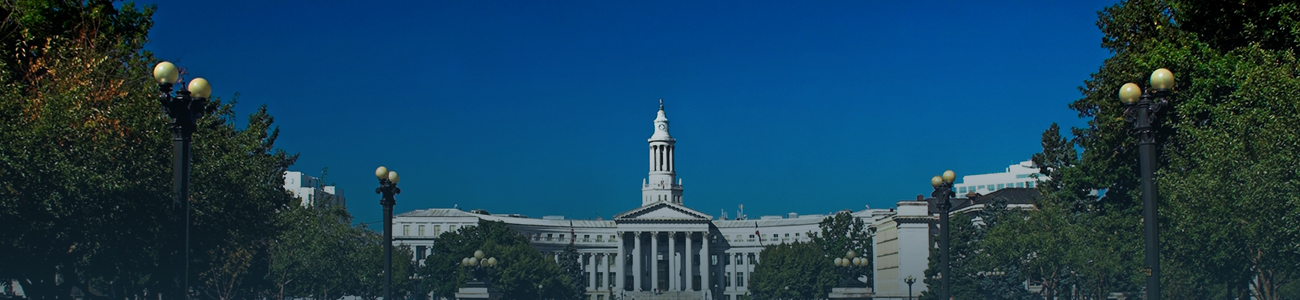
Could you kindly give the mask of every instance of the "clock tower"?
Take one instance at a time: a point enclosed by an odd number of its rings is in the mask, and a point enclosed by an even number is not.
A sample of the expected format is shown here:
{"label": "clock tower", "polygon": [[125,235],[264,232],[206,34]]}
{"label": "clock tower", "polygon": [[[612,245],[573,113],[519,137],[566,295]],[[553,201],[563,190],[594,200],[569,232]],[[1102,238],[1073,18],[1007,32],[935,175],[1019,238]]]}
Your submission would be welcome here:
{"label": "clock tower", "polygon": [[680,180],[676,176],[674,164],[675,148],[675,140],[669,133],[669,123],[665,113],[661,98],[657,117],[654,121],[654,134],[648,139],[650,156],[649,160],[650,166],[648,179],[643,182],[642,189],[643,193],[642,206],[648,205],[662,201],[682,205],[682,188]]}

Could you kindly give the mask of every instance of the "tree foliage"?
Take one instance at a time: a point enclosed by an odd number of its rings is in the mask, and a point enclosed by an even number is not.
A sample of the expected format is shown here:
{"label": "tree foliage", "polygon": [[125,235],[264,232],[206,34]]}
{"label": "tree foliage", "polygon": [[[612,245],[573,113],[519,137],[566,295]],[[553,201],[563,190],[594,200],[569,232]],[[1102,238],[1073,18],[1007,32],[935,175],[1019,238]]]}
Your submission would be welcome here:
{"label": "tree foliage", "polygon": [[[821,248],[823,252],[832,257],[845,257],[849,251],[853,251],[857,257],[869,258],[873,257],[872,252],[873,236],[869,231],[865,222],[861,219],[852,215],[850,211],[844,210],[824,219],[819,224],[820,233],[808,233],[812,238],[811,243]],[[836,272],[846,278],[857,278],[866,277],[868,282],[872,282],[873,273],[870,268],[852,267],[854,268],[837,268]]]}
{"label": "tree foliage", "polygon": [[[146,291],[167,290],[174,267],[164,253],[175,238],[164,226],[171,213],[171,137],[156,99],[158,91],[149,73],[155,59],[143,49],[154,8],[101,1],[32,1],[0,2],[0,8],[7,16],[0,27],[0,124],[0,178],[0,248],[0,278],[16,278],[30,296],[38,298],[65,298],[77,291],[90,297],[146,296]],[[258,287],[254,280],[265,274],[268,241],[279,229],[274,225],[276,212],[287,207],[290,197],[281,187],[283,170],[296,158],[273,147],[277,133],[264,107],[252,116],[240,130],[236,125],[232,105],[214,97],[219,112],[200,120],[193,145],[191,253],[191,285],[202,295],[232,295]]]}
{"label": "tree foliage", "polygon": [[[271,298],[295,297],[317,299],[336,299],[345,295],[352,295],[367,299],[377,299],[383,293],[383,250],[382,236],[366,228],[348,226],[348,214],[339,208],[327,209],[316,209],[297,206],[283,213],[278,225],[285,229],[270,242],[269,274],[265,276],[267,288],[264,294]],[[414,253],[407,247],[394,246],[393,251],[393,295],[408,295],[410,291],[413,268],[410,258]]]}
{"label": "tree foliage", "polygon": [[859,257],[872,258],[871,246],[873,237],[864,221],[845,210],[823,219],[819,224],[820,233],[810,232],[806,234],[812,238],[808,243],[798,242],[791,244],[783,243],[766,247],[759,256],[763,258],[755,268],[748,290],[758,299],[809,299],[825,297],[832,287],[844,280],[867,278],[867,282],[871,282],[871,267],[836,267],[833,263],[834,257],[844,257],[850,249]]}
{"label": "tree foliage", "polygon": [[[558,258],[560,268],[566,276],[571,280],[567,287],[574,300],[581,300],[585,298],[586,287],[588,284],[582,262],[582,258],[578,251],[572,242],[563,249]],[[570,241],[576,240],[576,236],[570,236]]]}
{"label": "tree foliage", "polygon": [[465,226],[453,232],[445,232],[438,237],[438,242],[431,247],[430,252],[419,272],[425,276],[424,284],[426,291],[431,291],[435,297],[453,298],[458,288],[463,287],[471,279],[470,275],[460,263],[462,258],[472,257],[474,251],[481,250],[491,257],[497,257],[499,266],[488,270],[487,279],[502,290],[504,299],[533,299],[538,297],[539,293],[546,299],[570,299],[576,296],[570,287],[576,279],[564,274],[559,264],[533,248],[526,237],[510,228],[505,223],[497,221],[480,221],[477,226]]}
{"label": "tree foliage", "polygon": [[832,287],[847,277],[838,276],[832,263],[820,244],[797,242],[791,243],[783,243],[767,247],[759,253],[763,260],[756,267],[749,284],[748,290],[756,299],[824,299]]}
{"label": "tree foliage", "polygon": [[[1088,121],[1086,127],[1072,129],[1073,138],[1063,138],[1054,124],[1043,135],[1044,151],[1033,158],[1049,178],[1039,186],[1045,196],[1025,220],[1014,220],[990,233],[989,252],[1007,254],[999,260],[1016,263],[1024,279],[1043,284],[1045,293],[1059,292],[1058,296],[1099,298],[1116,291],[1139,296],[1145,276],[1141,274],[1143,245],[1137,141],[1116,92],[1126,82],[1144,83],[1155,68],[1170,68],[1178,78],[1170,104],[1156,119],[1158,199],[1161,249],[1162,284],[1166,299],[1247,298],[1275,299],[1300,296],[1286,294],[1300,272],[1300,201],[1297,197],[1300,139],[1300,74],[1295,56],[1300,35],[1300,10],[1295,3],[1282,1],[1219,2],[1211,1],[1143,1],[1124,1],[1099,11],[1097,24],[1104,35],[1101,46],[1114,52],[1080,89],[1083,97],[1069,105]],[[1103,191],[1105,196],[1095,197],[1091,191]],[[1079,295],[1064,294],[1066,286]]]}

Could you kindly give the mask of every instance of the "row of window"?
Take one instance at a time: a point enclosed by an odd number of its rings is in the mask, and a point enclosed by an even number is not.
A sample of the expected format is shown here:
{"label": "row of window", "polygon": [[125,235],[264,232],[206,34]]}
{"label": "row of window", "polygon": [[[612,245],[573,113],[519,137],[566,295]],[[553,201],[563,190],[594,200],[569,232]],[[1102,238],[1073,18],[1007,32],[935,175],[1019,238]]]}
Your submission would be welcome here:
{"label": "row of window", "polygon": [[[530,238],[534,241],[548,241],[546,242],[554,241],[565,242],[569,234],[559,234],[547,233],[544,237],[539,233],[533,233]],[[606,242],[617,242],[616,235],[608,235],[608,239],[606,239],[606,235],[595,235],[595,239],[592,239],[592,235],[584,235],[580,241],[575,237],[575,242],[579,241],[584,242],[595,242],[599,243]]]}
{"label": "row of window", "polygon": [[[432,225],[431,236],[436,236],[442,233],[442,225]],[[414,236],[426,236],[426,225],[417,225],[417,234]],[[411,236],[411,225],[403,225],[402,236]],[[452,232],[456,231],[458,227],[457,225],[449,225],[447,231]]]}
{"label": "row of window", "polygon": [[[764,240],[767,241],[779,241],[783,242],[790,241],[797,241],[801,239],[801,233],[793,233],[793,239],[790,233],[785,233],[783,238],[780,234],[772,234],[771,240]],[[756,242],[756,235],[750,234],[752,235],[748,235],[748,239],[744,239],[744,235],[735,235],[734,239],[729,236],[724,236],[727,237],[729,242]],[[812,233],[806,237],[810,238],[813,237],[817,233]]]}
{"label": "row of window", "polygon": [[977,192],[980,190],[985,190],[990,192],[1006,188],[1031,188],[1035,187],[1035,181],[1026,181],[1024,182],[1020,182],[1000,184],[994,184],[970,186],[969,187],[965,186],[958,187],[957,194],[963,194],[969,192]]}

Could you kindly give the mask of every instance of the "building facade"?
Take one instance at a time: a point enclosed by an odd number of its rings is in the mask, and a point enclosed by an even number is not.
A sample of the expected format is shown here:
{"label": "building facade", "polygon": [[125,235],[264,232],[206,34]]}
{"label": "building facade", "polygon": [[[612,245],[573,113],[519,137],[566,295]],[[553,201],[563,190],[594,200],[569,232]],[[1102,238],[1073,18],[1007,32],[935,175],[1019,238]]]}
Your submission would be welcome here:
{"label": "building facade", "polygon": [[325,208],[332,207],[340,207],[346,210],[346,199],[343,194],[343,190],[335,186],[329,185],[325,185],[319,178],[307,175],[299,171],[284,171],[284,188],[300,200],[300,205],[307,207]]}
{"label": "building facade", "polygon": [[[661,103],[654,125],[654,132],[648,140],[649,172],[641,185],[642,197],[639,206],[615,215],[612,220],[570,220],[557,216],[538,218],[509,214],[492,214],[482,211],[467,212],[454,208],[439,208],[410,211],[394,217],[394,245],[412,248],[417,263],[421,263],[440,234],[487,221],[501,221],[529,237],[534,248],[556,258],[566,245],[573,242],[581,256],[581,263],[586,271],[587,292],[592,300],[609,299],[611,295],[624,299],[738,299],[748,294],[748,282],[761,259],[760,252],[767,245],[812,240],[809,235],[821,232],[818,225],[827,215],[806,215],[768,216],[754,220],[717,218],[686,206],[683,197],[684,188],[675,171],[675,140],[670,134],[669,122]],[[876,234],[872,260],[875,278],[876,299],[906,299],[908,289],[901,279],[910,276],[923,279],[931,241],[928,224],[934,219],[922,201],[900,201],[897,209],[868,209],[849,213],[865,221]],[[912,288],[916,295],[927,288],[919,279]]]}

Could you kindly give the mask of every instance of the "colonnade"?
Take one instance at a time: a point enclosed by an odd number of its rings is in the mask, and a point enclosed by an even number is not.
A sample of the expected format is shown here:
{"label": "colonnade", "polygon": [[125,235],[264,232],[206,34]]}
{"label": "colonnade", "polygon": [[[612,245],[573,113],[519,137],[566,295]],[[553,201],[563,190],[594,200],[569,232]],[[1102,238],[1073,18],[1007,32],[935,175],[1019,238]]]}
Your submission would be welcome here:
{"label": "colonnade", "polygon": [[[632,291],[701,291],[710,286],[709,266],[710,262],[708,235],[706,231],[626,231],[619,233],[623,238],[619,245],[618,252],[624,261],[630,262],[631,281],[627,282],[629,275],[616,280],[616,288]],[[661,248],[660,244],[666,244],[666,249]],[[664,269],[666,274],[661,274],[660,269]]]}

